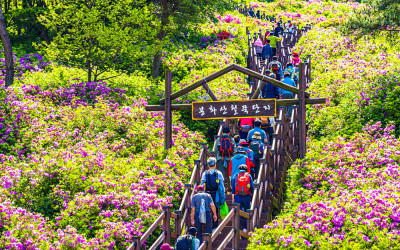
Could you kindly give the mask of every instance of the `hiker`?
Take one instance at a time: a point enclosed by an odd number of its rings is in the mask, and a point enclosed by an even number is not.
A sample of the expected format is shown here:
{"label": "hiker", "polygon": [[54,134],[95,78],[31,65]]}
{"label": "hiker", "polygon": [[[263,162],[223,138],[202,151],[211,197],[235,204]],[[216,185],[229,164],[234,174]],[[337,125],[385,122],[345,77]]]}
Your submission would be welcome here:
{"label": "hiker", "polygon": [[239,133],[240,139],[247,139],[248,132],[252,130],[253,128],[253,124],[255,120],[254,118],[240,118],[238,123],[239,127]]}
{"label": "hiker", "polygon": [[[279,89],[278,87],[267,82],[266,83],[263,89],[262,90],[261,94],[263,99],[278,99],[279,97]],[[270,74],[269,77],[275,79],[276,79],[276,75],[274,74]],[[268,71],[270,72],[269,69]]]}
{"label": "hiker", "polygon": [[269,39],[270,33],[268,30],[266,30],[263,41],[264,44],[266,44],[268,39]]}
{"label": "hiker", "polygon": [[[246,155],[254,165],[255,166],[255,160],[253,151],[249,148],[249,144],[245,139],[241,139],[239,145],[239,146],[243,147],[246,152]],[[255,168],[253,167],[252,169],[251,167],[251,172],[252,176],[255,176]]]}
{"label": "hiker", "polygon": [[272,60],[273,61],[269,63],[268,67],[271,71],[273,73],[276,75],[276,79],[280,82],[283,75],[283,72],[281,63],[278,61],[277,60],[277,56],[273,56]]}
{"label": "hiker", "polygon": [[[200,241],[197,237],[197,229],[194,227],[190,227],[187,234],[182,235],[177,238],[175,246],[175,250],[198,250],[200,246]],[[159,249],[162,250],[162,248]]]}
{"label": "hiker", "polygon": [[[231,182],[232,188],[232,198],[235,202],[240,204],[240,209],[246,212],[250,207],[253,192],[254,188],[253,178],[248,174],[248,167],[243,164],[239,166],[239,173],[233,177]],[[240,217],[240,224],[244,223],[242,227],[244,232],[247,232],[247,219],[243,217]]]}
{"label": "hiker", "polygon": [[302,62],[300,58],[299,59],[299,54],[298,52],[294,52],[292,56],[292,62],[293,66],[296,66],[297,64]]}
{"label": "hiker", "polygon": [[[196,188],[197,193],[192,197],[191,206],[191,222],[192,226],[196,227],[198,233],[198,237],[200,241],[200,245],[202,242],[202,233],[212,233],[212,218],[215,222],[217,219],[216,208],[213,202],[211,195],[204,192],[204,186],[201,185]],[[204,226],[204,231],[203,229]]]}
{"label": "hiker", "polygon": [[[255,166],[254,165],[246,155],[246,152],[244,148],[240,146],[239,146],[234,157],[232,157],[229,167],[229,175],[230,181],[239,171],[239,166],[244,164],[244,165],[248,166],[248,173],[251,174],[251,168]],[[233,193],[233,188],[232,191]]]}
{"label": "hiker", "polygon": [[[285,70],[284,73],[284,78],[282,81],[282,82],[294,87],[296,87],[296,83],[291,79],[291,75],[289,71],[287,70]],[[281,98],[284,99],[293,99],[294,97],[293,93],[284,89],[281,88]],[[290,104],[288,107],[288,112],[289,116],[291,115],[292,107]]]}
{"label": "hiker", "polygon": [[175,249],[168,244],[166,243],[164,244],[162,244],[160,248],[160,250],[171,250]]}
{"label": "hiker", "polygon": [[253,7],[250,7],[249,14],[251,17],[255,17],[255,13]]}
{"label": "hiker", "polygon": [[[208,170],[204,171],[201,179],[201,183],[205,188],[205,192],[211,195],[214,204],[216,208],[217,216],[219,213],[219,207],[222,206],[225,201],[225,197],[224,178],[221,172],[216,169],[216,160],[214,157],[210,157],[207,161]],[[213,222],[212,230],[215,230],[218,226],[218,220]]]}
{"label": "hiker", "polygon": [[274,32],[275,33],[273,33],[275,37],[279,37],[282,32],[283,34],[284,30],[281,26],[281,24],[279,21],[277,24],[277,27],[275,27]]}
{"label": "hiker", "polygon": [[256,51],[257,56],[260,58],[262,55],[263,48],[263,44],[260,38],[256,38],[258,39],[254,42],[254,44]]}
{"label": "hiker", "polygon": [[217,155],[217,162],[218,168],[221,172],[224,177],[226,177],[226,169],[228,168],[230,160],[233,155],[235,150],[236,150],[236,146],[234,140],[229,136],[230,130],[228,126],[224,126],[223,129],[223,134],[214,145],[213,151],[218,152]]}
{"label": "hiker", "polygon": [[263,142],[267,142],[266,140],[267,138],[265,132],[260,128],[262,123],[261,122],[260,120],[256,120],[254,123],[254,129],[249,132],[247,139],[247,141],[251,143],[252,139],[253,136],[255,132],[260,132],[261,137],[261,141]]}
{"label": "hiker", "polygon": [[[271,146],[272,144],[272,135],[274,131],[273,127],[274,117],[260,117],[259,119],[262,123],[260,128],[264,131],[267,137],[267,140]],[[261,135],[259,132],[255,132],[253,135],[252,140],[253,142],[255,134],[258,134],[260,138],[259,140],[263,143],[261,140]]]}
{"label": "hiker", "polygon": [[286,23],[286,28],[290,35],[291,33],[292,35],[293,29],[293,25],[294,27],[293,22],[292,24],[290,20],[289,19],[287,25]]}
{"label": "hiker", "polygon": [[282,40],[282,38],[278,36],[273,36],[271,32],[270,35],[268,39],[270,40],[270,45],[272,49],[273,55],[274,56],[276,55],[277,47],[278,42]]}
{"label": "hiker", "polygon": [[273,54],[272,48],[270,44],[270,40],[268,39],[267,38],[266,43],[263,47],[262,52],[262,59],[265,60],[266,60],[268,57],[271,61]]}
{"label": "hiker", "polygon": [[297,86],[298,79],[298,75],[295,68],[294,68],[292,63],[288,63],[286,68],[285,70],[289,71],[291,79],[296,83]]}
{"label": "hiker", "polygon": [[260,132],[255,132],[252,137],[252,141],[249,146],[250,149],[253,153],[254,162],[255,166],[254,168],[255,172],[254,177],[256,180],[258,177],[260,165],[260,160],[263,156],[264,144],[261,140],[261,136]]}
{"label": "hiker", "polygon": [[240,136],[239,135],[235,135],[234,138],[235,144],[237,148],[239,146]]}

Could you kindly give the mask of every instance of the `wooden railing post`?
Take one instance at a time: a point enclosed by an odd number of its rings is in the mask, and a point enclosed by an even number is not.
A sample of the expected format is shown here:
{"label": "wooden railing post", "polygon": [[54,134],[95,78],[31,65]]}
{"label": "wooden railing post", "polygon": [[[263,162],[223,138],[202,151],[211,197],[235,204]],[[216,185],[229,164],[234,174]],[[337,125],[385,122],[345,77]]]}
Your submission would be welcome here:
{"label": "wooden railing post", "polygon": [[132,238],[133,242],[129,248],[126,250],[140,250],[141,248],[140,238],[139,236],[135,236],[133,237]]}
{"label": "wooden railing post", "polygon": [[305,113],[306,109],[305,102],[305,90],[306,86],[305,75],[305,67],[304,63],[300,63],[299,66],[299,91],[300,89],[299,98],[300,101],[299,106],[299,155],[300,159],[304,159],[306,152],[306,120]]}
{"label": "wooden railing post", "polygon": [[171,219],[171,207],[169,206],[163,206],[163,212],[165,213],[165,217],[163,221],[163,229],[166,235],[165,240],[164,238],[164,243],[166,243],[170,244],[171,234],[170,217]]}
{"label": "wooden railing post", "polygon": [[185,184],[185,193],[187,189],[187,191],[188,195],[185,202],[186,203],[184,207],[184,211],[181,212],[183,213],[187,213],[185,217],[185,226],[186,228],[181,228],[183,229],[185,233],[188,226],[189,228],[191,225],[191,216],[190,218],[191,212],[191,193],[192,185],[190,184]]}
{"label": "wooden railing post", "polygon": [[202,236],[203,242],[206,242],[206,250],[212,250],[212,245],[211,238],[209,233],[203,233]]}
{"label": "wooden railing post", "polygon": [[199,160],[194,160],[194,165],[198,166],[197,167],[194,180],[195,182],[195,183],[199,184],[200,182],[200,178],[201,178],[200,174],[201,168],[201,161]]}
{"label": "wooden railing post", "polygon": [[175,232],[177,235],[178,238],[180,236],[182,232],[181,223],[181,213],[182,215],[181,211],[177,210],[174,211],[177,217],[175,220]]}
{"label": "wooden railing post", "polygon": [[235,231],[235,235],[232,240],[232,249],[236,249],[237,250],[239,249],[240,239],[240,216],[239,212],[240,208],[240,204],[238,203],[232,203],[232,209],[236,210],[235,211],[235,214],[233,218],[232,219],[232,227]]}
{"label": "wooden railing post", "polygon": [[167,150],[172,147],[172,119],[171,102],[171,98],[172,78],[171,71],[167,70],[169,71],[166,71],[165,82],[165,112],[164,139],[164,148]]}

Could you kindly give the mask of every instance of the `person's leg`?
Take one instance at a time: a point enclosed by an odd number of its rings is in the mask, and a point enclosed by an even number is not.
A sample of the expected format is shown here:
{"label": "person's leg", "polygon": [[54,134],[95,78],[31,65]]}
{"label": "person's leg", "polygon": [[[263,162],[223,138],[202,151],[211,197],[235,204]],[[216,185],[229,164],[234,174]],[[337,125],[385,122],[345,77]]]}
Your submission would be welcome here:
{"label": "person's leg", "polygon": [[276,50],[278,50],[276,48],[272,48],[273,56],[277,55],[276,54]]}
{"label": "person's leg", "polygon": [[255,162],[255,179],[259,178],[258,177],[260,167],[260,163],[259,159],[256,159]]}
{"label": "person's leg", "polygon": [[[234,198],[235,203],[239,203],[240,205],[240,210],[242,207],[242,199],[241,199],[242,197],[238,195],[235,195]],[[243,217],[240,217],[239,222],[239,229],[241,228],[242,220],[243,222]]]}
{"label": "person's leg", "polygon": [[207,222],[204,226],[204,233],[209,233],[209,235],[212,231],[212,223],[213,219],[211,215],[211,212],[207,212],[206,215],[206,222]]}
{"label": "person's leg", "polygon": [[199,220],[199,215],[197,211],[195,214],[195,226],[197,230],[197,236],[200,241],[200,245],[202,242],[202,228],[201,224]]}
{"label": "person's leg", "polygon": [[[215,200],[216,202],[216,192],[211,192],[213,193],[210,193],[212,197],[212,199],[214,203],[215,204],[217,217],[219,217],[219,207],[217,206]],[[212,220],[212,229],[216,229],[218,226],[218,220],[216,221]]]}
{"label": "person's leg", "polygon": [[247,139],[247,134],[243,132],[240,130],[239,129],[239,133],[240,139]]}
{"label": "person's leg", "polygon": [[225,169],[223,165],[223,160],[219,160],[218,159],[217,164],[219,171],[221,171],[222,175],[225,176]]}
{"label": "person's leg", "polygon": [[[241,205],[241,209],[246,212],[247,212],[248,209],[250,209],[250,205],[252,197],[249,195],[242,197],[242,204],[244,205]],[[244,224],[243,228],[246,229],[247,229],[247,219],[245,218],[243,218]]]}

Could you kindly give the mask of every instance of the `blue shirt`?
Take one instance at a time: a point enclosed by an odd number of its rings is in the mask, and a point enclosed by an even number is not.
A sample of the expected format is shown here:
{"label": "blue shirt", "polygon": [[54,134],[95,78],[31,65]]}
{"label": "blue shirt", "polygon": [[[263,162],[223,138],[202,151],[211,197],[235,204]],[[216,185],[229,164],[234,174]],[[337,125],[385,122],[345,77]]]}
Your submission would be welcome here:
{"label": "blue shirt", "polygon": [[[285,76],[283,80],[282,81],[282,82],[294,87],[296,87],[296,85],[294,81],[288,76]],[[293,92],[291,92],[280,88],[280,94],[288,94]]]}
{"label": "blue shirt", "polygon": [[257,127],[254,128],[254,129],[249,132],[247,137],[247,141],[250,142],[252,141],[252,138],[255,132],[260,132],[261,137],[261,141],[263,142],[265,141],[267,137],[265,133],[261,128]]}

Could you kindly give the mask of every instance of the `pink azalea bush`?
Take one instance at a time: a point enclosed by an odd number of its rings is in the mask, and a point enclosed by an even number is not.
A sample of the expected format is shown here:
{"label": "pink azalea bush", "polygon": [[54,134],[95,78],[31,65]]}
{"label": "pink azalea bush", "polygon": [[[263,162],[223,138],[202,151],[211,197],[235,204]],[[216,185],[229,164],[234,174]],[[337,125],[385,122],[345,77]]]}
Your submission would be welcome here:
{"label": "pink azalea bush", "polygon": [[291,248],[312,248],[323,249],[341,247],[360,249],[367,249],[374,247],[381,249],[388,249],[396,246],[400,236],[400,221],[399,212],[400,186],[397,180],[400,175],[400,141],[393,136],[394,126],[390,125],[384,129],[378,124],[365,126],[364,133],[357,134],[351,139],[338,138],[334,141],[314,141],[308,152],[306,159],[293,166],[289,173],[288,201],[285,212],[271,223],[258,230],[252,239],[252,246],[248,249],[257,249],[261,247],[271,249],[286,247]]}

